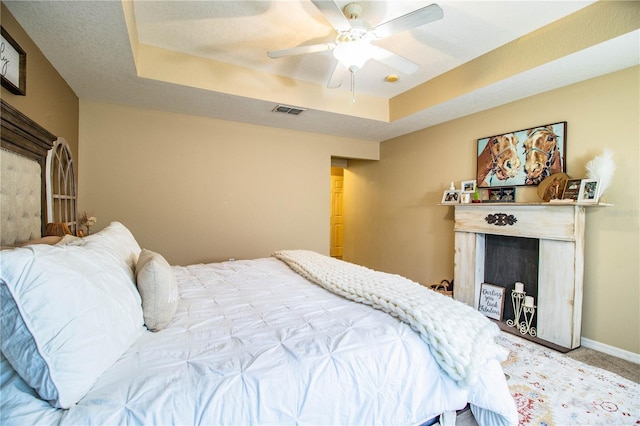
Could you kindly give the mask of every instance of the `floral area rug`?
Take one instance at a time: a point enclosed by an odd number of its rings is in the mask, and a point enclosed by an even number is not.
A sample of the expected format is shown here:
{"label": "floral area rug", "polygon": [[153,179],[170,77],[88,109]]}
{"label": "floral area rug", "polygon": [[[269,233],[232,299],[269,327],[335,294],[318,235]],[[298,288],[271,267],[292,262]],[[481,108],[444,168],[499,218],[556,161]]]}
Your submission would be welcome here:
{"label": "floral area rug", "polygon": [[519,413],[520,425],[566,426],[571,425],[605,425],[609,426],[640,425],[640,385],[615,374],[572,359],[558,352],[510,334],[502,332],[497,342],[511,351],[508,359],[502,363],[503,369],[508,378],[508,384]]}

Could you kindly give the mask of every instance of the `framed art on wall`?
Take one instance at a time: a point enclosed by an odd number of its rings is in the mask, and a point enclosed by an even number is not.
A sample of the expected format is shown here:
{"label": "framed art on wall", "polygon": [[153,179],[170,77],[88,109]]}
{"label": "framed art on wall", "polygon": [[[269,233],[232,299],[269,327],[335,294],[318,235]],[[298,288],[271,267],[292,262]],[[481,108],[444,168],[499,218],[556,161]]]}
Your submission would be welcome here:
{"label": "framed art on wall", "polygon": [[11,92],[17,95],[25,95],[26,91],[26,53],[8,33],[2,26],[1,29],[0,54],[0,64],[1,85]]}
{"label": "framed art on wall", "polygon": [[558,172],[565,172],[567,122],[558,122],[483,138],[477,140],[477,187],[490,187],[534,185],[538,185],[544,178]]}

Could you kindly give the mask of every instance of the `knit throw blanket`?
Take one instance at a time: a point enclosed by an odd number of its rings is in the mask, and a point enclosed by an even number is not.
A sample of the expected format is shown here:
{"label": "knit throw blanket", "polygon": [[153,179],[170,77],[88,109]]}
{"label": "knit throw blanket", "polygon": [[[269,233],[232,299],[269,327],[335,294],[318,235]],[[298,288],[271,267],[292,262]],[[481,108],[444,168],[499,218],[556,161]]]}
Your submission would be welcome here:
{"label": "knit throw blanket", "polygon": [[425,287],[402,276],[381,272],[309,251],[301,250],[274,251],[273,256],[285,263],[298,274],[330,291],[353,301],[369,305],[385,312],[409,324],[428,345],[439,366],[461,387],[470,387],[474,385],[487,360],[495,358],[501,361],[506,359],[507,352],[497,344],[495,339],[499,334],[499,328],[479,312],[464,304],[430,290]]}

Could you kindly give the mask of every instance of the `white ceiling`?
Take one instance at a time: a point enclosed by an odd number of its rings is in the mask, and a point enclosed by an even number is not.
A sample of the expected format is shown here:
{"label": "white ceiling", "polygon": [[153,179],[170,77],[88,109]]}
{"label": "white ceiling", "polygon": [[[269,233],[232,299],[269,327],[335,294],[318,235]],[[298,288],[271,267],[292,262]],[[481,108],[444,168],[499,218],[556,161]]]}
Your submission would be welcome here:
{"label": "white ceiling", "polygon": [[[631,33],[528,71],[509,79],[392,122],[387,122],[311,109],[296,117],[271,112],[279,100],[255,99],[138,77],[121,1],[24,1],[4,1],[12,14],[75,92],[79,98],[335,135],[374,141],[380,141],[548,90],[638,64],[638,32]],[[266,51],[334,41],[335,32],[324,17],[309,0],[291,1],[163,1],[133,0],[138,42],[200,57],[325,86],[335,61],[329,51],[276,59],[267,58]],[[356,73],[356,103],[360,94],[391,98],[524,35],[589,5],[594,1],[438,1],[444,12],[444,19],[381,40],[376,43],[421,65],[414,75],[406,76],[373,60]],[[373,26],[432,3],[428,1],[360,1],[363,7],[362,18]],[[384,76],[398,73],[398,83],[384,82]],[[341,88],[324,90],[349,90],[348,80]],[[350,1],[335,1],[341,8]]]}

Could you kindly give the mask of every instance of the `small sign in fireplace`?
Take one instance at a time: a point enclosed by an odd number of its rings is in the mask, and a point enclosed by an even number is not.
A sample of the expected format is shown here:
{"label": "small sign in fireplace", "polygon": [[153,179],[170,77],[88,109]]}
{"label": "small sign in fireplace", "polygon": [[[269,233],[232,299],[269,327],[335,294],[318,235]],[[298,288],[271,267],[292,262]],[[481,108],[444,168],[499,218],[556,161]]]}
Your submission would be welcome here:
{"label": "small sign in fireplace", "polygon": [[502,320],[504,303],[505,288],[503,287],[493,285],[486,283],[481,283],[480,296],[478,306],[479,311],[488,317],[500,321]]}

